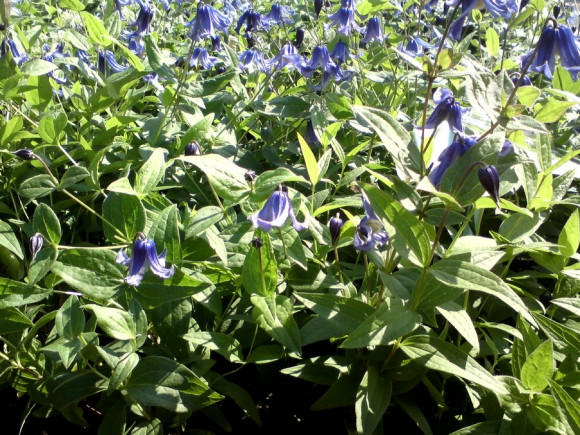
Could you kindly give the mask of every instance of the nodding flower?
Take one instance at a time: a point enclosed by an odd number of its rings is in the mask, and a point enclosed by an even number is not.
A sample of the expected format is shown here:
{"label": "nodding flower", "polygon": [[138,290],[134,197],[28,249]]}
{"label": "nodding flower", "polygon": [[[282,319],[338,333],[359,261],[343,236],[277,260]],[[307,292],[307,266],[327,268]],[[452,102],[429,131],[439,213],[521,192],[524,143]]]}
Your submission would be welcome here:
{"label": "nodding flower", "polygon": [[405,54],[414,58],[415,57],[423,55],[425,50],[433,48],[434,46],[428,43],[421,38],[411,37],[405,47],[401,42],[396,49]]}
{"label": "nodding flower", "polygon": [[0,58],[4,57],[9,49],[17,66],[21,64],[29,59],[29,57],[25,51],[21,52],[18,46],[13,39],[6,39],[0,43]]}
{"label": "nodding flower", "polygon": [[338,33],[346,36],[350,35],[353,29],[361,33],[362,28],[356,24],[355,17],[355,8],[353,0],[342,0],[339,10],[327,18],[332,22],[327,24],[326,29],[336,25]]}
{"label": "nodding flower", "polygon": [[263,25],[268,26],[275,24],[280,26],[284,24],[291,24],[293,21],[292,16],[293,12],[286,6],[281,6],[278,2],[272,5],[270,12],[264,15],[261,20]]}
{"label": "nodding flower", "polygon": [[156,246],[153,240],[148,238],[142,233],[138,233],[134,240],[131,257],[127,256],[123,250],[119,251],[116,260],[117,263],[122,264],[129,267],[129,272],[125,282],[132,286],[138,286],[142,280],[148,268],[157,276],[164,279],[171,277],[174,273],[174,266],[167,268],[165,264],[165,260],[167,249],[163,250],[161,254],[157,254]]}
{"label": "nodding flower", "polygon": [[313,48],[312,55],[310,61],[304,62],[297,67],[302,75],[308,78],[312,77],[316,69],[320,67],[324,71],[328,71],[337,65],[332,61],[329,52],[326,46],[321,45]]}
{"label": "nodding flower", "polygon": [[354,237],[354,246],[356,250],[362,251],[366,252],[372,250],[375,246],[379,247],[385,244],[389,240],[389,236],[365,196],[362,196],[363,207],[365,211],[365,217],[360,222],[356,229]]}
{"label": "nodding flower", "polygon": [[301,64],[303,59],[294,46],[289,40],[282,48],[278,54],[273,58],[264,62],[267,64],[265,65],[276,70],[280,70],[287,66],[291,68],[294,67],[298,68]]}
{"label": "nodding flower", "polygon": [[461,5],[462,12],[458,19],[451,25],[449,34],[451,38],[457,40],[461,39],[461,35],[464,25],[465,19],[470,15],[472,10],[476,8],[480,9],[484,8],[490,12],[493,17],[509,18],[514,14],[518,12],[518,3],[514,0],[455,0],[446,4],[450,6],[455,6],[460,1],[462,2]]}
{"label": "nodding flower", "polygon": [[269,68],[265,65],[264,54],[256,49],[251,48],[239,54],[239,68],[250,72],[256,70],[263,72],[269,71]]}
{"label": "nodding flower", "polygon": [[478,142],[475,138],[457,135],[457,139],[452,142],[440,155],[436,165],[429,174],[429,181],[437,188],[439,188],[442,178],[445,173],[453,163],[467,152],[471,147]]}
{"label": "nodding flower", "polygon": [[245,22],[245,33],[250,32],[258,29],[263,26],[261,14],[253,9],[248,9],[239,18],[235,29],[236,33],[239,33],[241,29]]}
{"label": "nodding flower", "polygon": [[138,28],[133,32],[133,36],[142,35],[149,32],[150,26],[154,16],[154,11],[151,7],[146,4],[141,4],[140,10],[136,19],[133,23],[128,26]]}
{"label": "nodding flower", "polygon": [[273,227],[282,227],[289,217],[292,221],[293,228],[297,231],[309,228],[306,222],[301,223],[296,219],[288,193],[287,187],[281,184],[272,194],[258,213],[247,217],[252,223],[254,228],[260,228],[265,231],[269,231]]}
{"label": "nodding flower", "polygon": [[108,68],[114,72],[114,73],[118,73],[126,70],[129,66],[124,66],[118,63],[114,55],[111,51],[107,50],[105,52],[101,51],[98,52],[98,68],[101,73],[107,75]]}
{"label": "nodding flower", "polygon": [[214,56],[209,55],[206,49],[200,47],[196,47],[193,52],[189,61],[190,66],[193,67],[197,66],[199,63],[203,69],[208,70],[213,68],[218,62],[218,58]]}
{"label": "nodding flower", "polygon": [[385,38],[380,20],[378,17],[373,17],[369,19],[369,20],[364,31],[364,38],[360,41],[366,44],[372,42],[372,41],[383,42]]}
{"label": "nodding flower", "polygon": [[440,88],[435,92],[433,100],[437,105],[436,107],[425,123],[425,128],[433,129],[438,127],[443,121],[447,121],[453,132],[463,132],[462,117],[463,111],[460,104],[456,101],[452,92],[448,89],[444,88]]}
{"label": "nodding flower", "polygon": [[338,41],[335,45],[330,54],[331,59],[335,61],[336,63],[341,64],[346,62],[347,58],[351,57],[348,45],[342,41]]}
{"label": "nodding flower", "polygon": [[570,72],[574,80],[576,80],[580,66],[580,53],[571,29],[564,25],[558,25],[557,27],[547,26],[543,31],[537,43],[538,47],[535,56],[533,57],[535,50],[532,50],[528,53],[520,58],[520,62],[524,67],[531,61],[529,70],[544,74],[548,78],[552,79],[555,69],[556,57],[559,57],[561,65]]}
{"label": "nodding flower", "polygon": [[196,41],[209,38],[215,38],[217,35],[216,31],[221,31],[227,34],[229,26],[231,23],[230,19],[225,15],[211,6],[210,5],[206,5],[202,2],[198,2],[196,17],[192,20],[185,24],[191,28],[190,36]]}

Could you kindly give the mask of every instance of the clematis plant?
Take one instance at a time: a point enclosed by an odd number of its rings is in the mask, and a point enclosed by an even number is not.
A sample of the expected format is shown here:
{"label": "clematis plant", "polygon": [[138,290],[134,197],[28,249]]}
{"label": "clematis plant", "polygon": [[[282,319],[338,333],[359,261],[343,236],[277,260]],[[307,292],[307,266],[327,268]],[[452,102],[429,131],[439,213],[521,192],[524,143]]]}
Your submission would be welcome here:
{"label": "clematis plant", "polygon": [[195,41],[208,38],[214,38],[219,35],[215,32],[218,30],[227,34],[231,22],[229,18],[225,15],[211,6],[200,2],[197,7],[197,13],[195,18],[185,25],[192,27],[190,35]]}
{"label": "clematis plant", "polygon": [[463,155],[474,145],[477,143],[477,139],[470,137],[458,136],[457,139],[452,142],[440,155],[437,164],[429,174],[429,179],[435,187],[439,188],[443,175],[452,164]]}
{"label": "clematis plant", "polygon": [[466,18],[470,15],[472,10],[485,8],[494,17],[510,18],[514,14],[518,12],[518,5],[515,0],[453,0],[447,3],[450,6],[455,6],[460,1],[462,12],[458,19],[451,25],[449,34],[453,39],[457,40],[461,39],[461,35]]}
{"label": "clematis plant", "polygon": [[463,112],[460,104],[455,99],[451,90],[444,88],[440,88],[435,92],[433,100],[437,105],[433,112],[426,121],[425,128],[437,128],[442,122],[447,121],[453,132],[463,132],[462,116]]}
{"label": "clematis plant", "polygon": [[364,29],[358,25],[355,20],[355,7],[352,0],[342,0],[340,8],[333,14],[327,18],[332,22],[327,25],[327,29],[333,26],[337,26],[337,32],[342,35],[349,36],[353,30],[360,32]]}
{"label": "clematis plant", "polygon": [[272,194],[258,213],[247,217],[252,223],[254,228],[259,228],[267,232],[273,227],[282,227],[289,217],[292,221],[292,225],[297,232],[308,228],[307,222],[298,222],[294,212],[292,206],[288,193],[287,187],[283,185],[279,185],[277,189]]}
{"label": "clematis plant", "polygon": [[167,268],[165,264],[165,258],[167,251],[165,248],[158,256],[156,246],[153,240],[146,237],[143,233],[139,232],[135,237],[133,245],[131,257],[127,256],[123,249],[117,254],[116,262],[129,267],[128,277],[124,279],[126,283],[132,286],[138,286],[141,282],[148,268],[157,276],[164,279],[170,278],[174,273],[174,266]]}

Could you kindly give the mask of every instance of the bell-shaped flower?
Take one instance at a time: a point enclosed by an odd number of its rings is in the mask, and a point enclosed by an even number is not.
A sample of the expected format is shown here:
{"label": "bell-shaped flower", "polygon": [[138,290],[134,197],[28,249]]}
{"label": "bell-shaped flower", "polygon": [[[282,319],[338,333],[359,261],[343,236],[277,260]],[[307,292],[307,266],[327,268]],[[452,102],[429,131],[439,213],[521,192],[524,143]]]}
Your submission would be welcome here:
{"label": "bell-shaped flower", "polygon": [[379,17],[373,17],[369,19],[369,20],[364,30],[364,38],[360,41],[366,44],[372,42],[372,41],[383,42],[385,38],[382,26]]}
{"label": "bell-shaped flower", "polygon": [[6,54],[8,50],[10,51],[14,60],[17,66],[21,64],[29,59],[29,57],[25,51],[21,52],[18,46],[13,39],[6,39],[0,43],[0,58],[3,58]]}
{"label": "bell-shaped flower", "polygon": [[366,252],[376,247],[375,246],[379,247],[387,243],[389,236],[365,196],[362,196],[363,207],[365,211],[365,217],[360,222],[355,232],[354,239],[354,245],[355,249]]}
{"label": "bell-shaped flower", "polygon": [[353,0],[342,0],[340,8],[333,14],[327,18],[332,22],[326,25],[327,29],[333,26],[337,26],[337,32],[342,35],[349,36],[353,29],[361,33],[362,29],[355,21],[355,8]]}
{"label": "bell-shaped flower", "polygon": [[272,194],[258,213],[247,217],[252,223],[254,228],[260,228],[265,231],[269,231],[273,227],[282,227],[290,216],[294,230],[299,231],[308,228],[307,222],[298,222],[294,213],[288,193],[287,187],[281,184]]}
{"label": "bell-shaped flower", "polygon": [[239,33],[241,28],[245,23],[245,33],[250,32],[258,29],[263,26],[262,19],[260,13],[253,9],[248,9],[239,18],[235,29],[236,33]]}
{"label": "bell-shaped flower", "polygon": [[453,163],[467,152],[471,147],[477,143],[476,138],[458,136],[458,138],[449,145],[440,155],[436,165],[429,174],[429,181],[437,188],[439,188],[443,176],[447,170]]}
{"label": "bell-shaped flower", "polygon": [[157,276],[164,279],[171,277],[174,273],[174,266],[167,268],[165,263],[166,249],[158,255],[154,241],[148,238],[142,233],[138,233],[134,241],[132,251],[131,257],[127,256],[123,250],[119,251],[116,260],[117,263],[122,264],[129,267],[128,275],[124,282],[132,286],[138,286],[142,280],[148,268]]}
{"label": "bell-shaped flower", "polygon": [[349,70],[342,70],[338,65],[334,65],[328,67],[323,73],[323,77],[317,85],[309,85],[312,89],[319,92],[323,90],[327,87],[331,80],[335,82],[339,83],[343,81],[350,80],[354,74],[354,72]]}
{"label": "bell-shaped flower", "polygon": [[339,65],[346,62],[347,58],[350,58],[351,56],[348,45],[342,41],[338,41],[335,45],[330,54],[331,59],[335,61]]}
{"label": "bell-shaped flower", "polygon": [[452,92],[448,89],[444,88],[440,88],[435,92],[433,100],[437,105],[425,124],[425,128],[433,129],[438,127],[443,121],[447,121],[453,132],[463,132],[462,117],[463,112],[461,106],[455,99]]}
{"label": "bell-shaped flower", "polygon": [[139,12],[135,21],[128,26],[133,27],[137,27],[133,35],[142,35],[150,32],[150,25],[153,19],[154,15],[154,11],[149,5],[145,4],[140,4],[140,8]]}
{"label": "bell-shaped flower", "polygon": [[291,24],[293,21],[292,16],[293,12],[286,6],[283,6],[278,3],[272,4],[272,6],[270,11],[262,17],[262,23],[267,26],[275,24],[280,26],[284,24]]}
{"label": "bell-shaped flower", "polygon": [[297,67],[302,75],[308,78],[312,77],[317,68],[322,68],[323,72],[329,70],[337,65],[332,61],[328,49],[323,45],[314,48],[312,54],[310,61],[304,62]]}
{"label": "bell-shaped flower", "polygon": [[94,68],[94,66],[91,61],[90,58],[89,54],[87,51],[80,49],[78,49],[76,53],[76,55],[80,60],[86,64],[91,68]]}
{"label": "bell-shaped flower", "polygon": [[300,47],[302,44],[304,39],[305,33],[303,28],[301,27],[296,28],[295,43],[296,47]]}
{"label": "bell-shaped flower", "polygon": [[[521,80],[520,87],[527,86],[532,86],[532,83],[530,78],[526,75],[524,76],[523,76]],[[510,77],[514,85],[516,85],[520,79],[520,75],[519,73],[515,73],[511,75],[510,76]]]}
{"label": "bell-shaped flower", "polygon": [[551,79],[555,70],[556,58],[558,55],[561,65],[570,72],[575,81],[580,67],[580,56],[579,49],[571,29],[564,25],[558,25],[558,27],[547,26],[542,33],[537,43],[538,47],[535,57],[532,59],[535,50],[532,50],[528,53],[520,58],[521,65],[525,66],[531,61],[530,70],[541,73]]}
{"label": "bell-shaped flower", "polygon": [[292,43],[289,41],[284,44],[284,45],[278,54],[273,58],[269,60],[265,61],[266,65],[271,68],[278,71],[285,67],[294,68],[292,67],[298,68],[301,66],[303,58],[302,57]]}
{"label": "bell-shaped flower", "polygon": [[489,194],[496,204],[499,206],[499,174],[495,166],[491,165],[485,167],[478,170],[478,177],[480,182],[484,188]]}
{"label": "bell-shaped flower", "polygon": [[219,35],[215,32],[221,31],[227,34],[231,21],[228,17],[211,6],[200,2],[197,7],[197,13],[195,18],[185,25],[191,27],[191,31],[190,35],[196,42],[202,39],[213,38]]}
{"label": "bell-shaped flower", "polygon": [[113,71],[114,73],[118,73],[126,70],[129,66],[124,66],[118,63],[113,52],[107,50],[104,52],[99,50],[98,55],[98,68],[100,72],[106,75],[109,69]]}
{"label": "bell-shaped flower", "polygon": [[[56,48],[51,52],[50,48],[47,44],[43,44],[43,50],[44,54],[42,55],[42,59],[52,63],[55,58],[60,58],[69,57],[70,53],[67,52],[66,54],[63,52],[64,48],[64,44],[57,44]],[[57,83],[62,84],[66,83],[66,79],[57,75],[56,70],[52,70],[47,75],[57,82]]]}
{"label": "bell-shaped flower", "polygon": [[434,47],[434,46],[428,43],[421,38],[411,37],[405,47],[402,42],[398,45],[397,49],[402,53],[413,58],[415,57],[422,56],[425,51]]}
{"label": "bell-shaped flower", "polygon": [[514,14],[518,12],[518,3],[514,0],[457,0],[446,3],[450,6],[455,6],[459,1],[463,2],[461,4],[462,13],[455,22],[451,25],[449,33],[450,37],[456,40],[461,39],[461,35],[466,18],[470,15],[472,10],[476,8],[480,9],[483,8],[487,9],[493,17],[509,18]]}
{"label": "bell-shaped flower", "polygon": [[264,54],[256,49],[251,48],[239,54],[239,68],[246,71],[251,72],[257,70],[262,72],[266,72],[270,69],[266,65],[264,58]]}
{"label": "bell-shaped flower", "polygon": [[214,56],[209,55],[206,49],[200,47],[196,47],[193,52],[189,61],[190,66],[193,67],[197,66],[198,64],[202,66],[203,69],[208,70],[213,68],[218,62],[218,58]]}

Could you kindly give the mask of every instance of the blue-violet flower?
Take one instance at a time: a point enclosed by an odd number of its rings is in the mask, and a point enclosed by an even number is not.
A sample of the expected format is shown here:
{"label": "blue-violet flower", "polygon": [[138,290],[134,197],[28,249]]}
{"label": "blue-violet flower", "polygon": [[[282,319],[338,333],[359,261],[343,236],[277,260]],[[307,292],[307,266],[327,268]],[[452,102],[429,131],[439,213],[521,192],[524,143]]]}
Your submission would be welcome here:
{"label": "blue-violet flower", "polygon": [[273,227],[282,227],[290,216],[294,230],[299,231],[308,228],[307,222],[298,222],[294,213],[288,193],[287,187],[281,184],[272,194],[258,213],[247,217],[252,223],[254,228],[260,228],[265,231],[269,231]]}

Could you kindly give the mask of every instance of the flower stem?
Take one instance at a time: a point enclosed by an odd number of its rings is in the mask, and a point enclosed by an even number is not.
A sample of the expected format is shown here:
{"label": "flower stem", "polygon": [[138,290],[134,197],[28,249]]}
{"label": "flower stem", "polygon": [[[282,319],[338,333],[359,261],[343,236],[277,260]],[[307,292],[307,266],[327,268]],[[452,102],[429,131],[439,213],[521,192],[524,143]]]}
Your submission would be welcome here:
{"label": "flower stem", "polygon": [[335,244],[333,250],[334,251],[335,261],[336,266],[338,271],[339,279],[341,283],[344,283],[343,277],[342,275],[339,257],[337,247]]}

